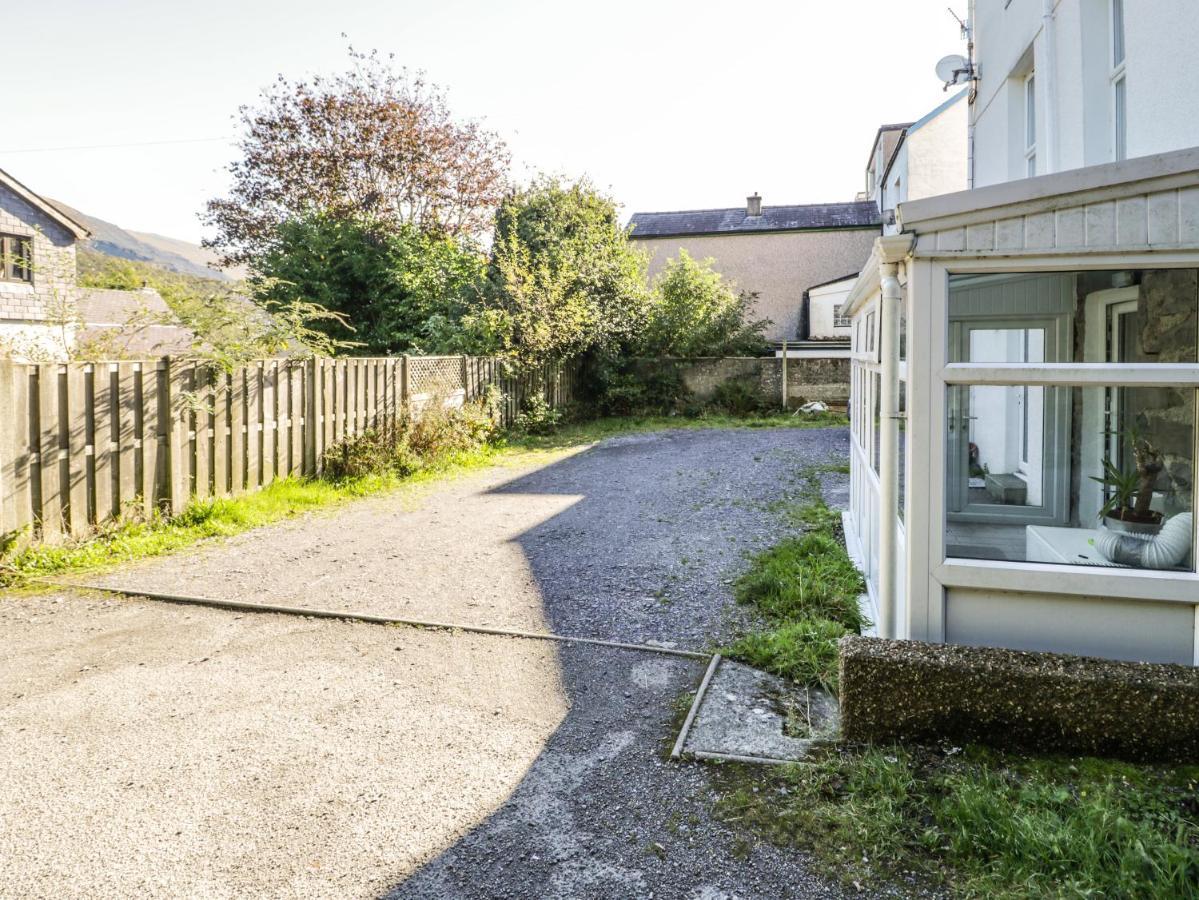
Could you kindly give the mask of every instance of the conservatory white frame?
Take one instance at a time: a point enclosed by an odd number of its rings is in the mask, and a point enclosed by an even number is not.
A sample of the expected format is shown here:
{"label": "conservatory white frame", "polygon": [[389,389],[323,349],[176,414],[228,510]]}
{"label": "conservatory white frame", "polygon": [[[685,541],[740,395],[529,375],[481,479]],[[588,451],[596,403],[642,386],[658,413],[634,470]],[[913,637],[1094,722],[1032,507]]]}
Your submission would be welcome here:
{"label": "conservatory white frame", "polygon": [[[953,363],[949,355],[949,275],[954,274],[1034,273],[1088,270],[1199,268],[1199,153],[1199,149],[1055,174],[901,205],[904,234],[882,237],[846,305],[855,322],[851,391],[851,504],[845,520],[848,539],[865,572],[878,633],[891,637],[1024,647],[1199,664],[1199,573],[1106,568],[948,557],[946,551],[947,394],[952,385],[1156,387],[1193,387],[1199,407],[1199,363]],[[897,485],[899,418],[906,423],[905,503],[902,522],[888,480]],[[884,326],[902,307],[906,315],[907,362],[902,364]],[[875,324],[878,361],[857,345],[868,315]],[[899,381],[907,383],[906,412],[895,403]],[[883,397],[877,429],[871,407],[876,391]],[[1179,650],[1184,625],[1190,633],[1189,659]],[[870,457],[876,445],[883,449],[877,472]],[[1192,559],[1199,559],[1199,537],[1192,532]],[[888,279],[894,295],[902,283],[904,293],[888,302]],[[1199,408],[1195,439],[1199,447]]]}

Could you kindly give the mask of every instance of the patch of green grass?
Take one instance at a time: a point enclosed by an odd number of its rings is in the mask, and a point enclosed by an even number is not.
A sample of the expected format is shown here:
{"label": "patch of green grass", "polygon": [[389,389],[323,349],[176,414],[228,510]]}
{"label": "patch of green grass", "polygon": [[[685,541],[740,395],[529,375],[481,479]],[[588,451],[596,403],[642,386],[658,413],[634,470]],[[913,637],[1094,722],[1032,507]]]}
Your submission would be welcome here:
{"label": "patch of green grass", "polygon": [[841,515],[827,506],[821,492],[819,474],[843,469],[840,463],[806,468],[801,474],[799,498],[787,497],[770,508],[804,533],[789,537],[752,558],[748,569],[733,583],[737,602],[753,607],[763,620],[763,626],[740,637],[722,651],[725,655],[770,672],[806,684],[818,684],[833,692],[837,688],[838,640],[847,634],[858,633],[867,625],[857,600],[866,586],[836,534]]}
{"label": "patch of green grass", "polygon": [[0,548],[0,586],[12,587],[39,577],[101,570],[121,563],[180,550],[208,538],[229,536],[312,510],[493,465],[515,465],[568,452],[614,435],[679,428],[778,427],[825,427],[845,424],[845,417],[832,413],[809,416],[776,415],[745,419],[717,415],[694,418],[658,417],[596,420],[563,425],[550,435],[512,434],[473,450],[443,454],[421,462],[419,470],[405,475],[388,472],[334,481],[318,479],[284,479],[250,495],[193,502],[178,516],[116,522],[85,538],[56,545],[35,545],[22,549]]}
{"label": "patch of green grass", "polygon": [[1199,767],[1168,769],[1092,759],[1033,759],[970,747],[964,752],[892,748],[821,750],[803,764],[772,773],[731,767],[721,771],[725,795],[716,807],[719,817],[746,825],[774,842],[807,848],[822,865],[849,880],[868,884],[915,875],[922,881],[944,884],[959,896],[1016,897],[1199,898]]}
{"label": "patch of green grass", "polygon": [[335,481],[290,478],[276,481],[261,490],[241,496],[191,501],[177,517],[158,516],[112,523],[83,539],[57,544],[30,545],[0,560],[0,586],[14,586],[38,577],[93,571],[138,559],[170,553],[209,538],[229,536],[313,510],[397,488],[420,485],[436,479],[477,469],[519,456],[523,450],[489,445],[477,449],[441,455],[426,462],[417,472],[404,476],[388,472]]}
{"label": "patch of green grass", "polygon": [[735,581],[734,593],[740,603],[751,605],[769,620],[782,623],[811,618],[829,619],[855,631],[860,631],[864,623],[858,604],[858,597],[864,587],[861,576],[835,537],[823,530],[814,530],[801,536],[788,538],[754,557],[748,570]]}
{"label": "patch of green grass", "polygon": [[724,654],[762,670],[806,684],[818,684],[831,691],[836,691],[836,675],[838,668],[838,641],[850,632],[844,625],[827,619],[806,617],[796,621],[786,622],[773,628],[748,633],[723,650]]}
{"label": "patch of green grass", "polygon": [[600,418],[564,424],[548,435],[524,435],[512,438],[511,443],[533,449],[552,449],[574,446],[628,433],[640,433],[682,429],[733,428],[814,428],[847,426],[849,420],[842,414],[833,412],[805,414],[794,414],[780,412],[741,417],[710,413],[694,416],[640,416]]}

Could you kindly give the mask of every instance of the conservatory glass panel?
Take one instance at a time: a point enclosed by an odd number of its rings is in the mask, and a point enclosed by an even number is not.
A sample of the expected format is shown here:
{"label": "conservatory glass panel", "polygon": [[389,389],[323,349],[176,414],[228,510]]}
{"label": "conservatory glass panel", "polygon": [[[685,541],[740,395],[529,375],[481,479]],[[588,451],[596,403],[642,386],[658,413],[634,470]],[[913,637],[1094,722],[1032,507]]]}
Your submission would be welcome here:
{"label": "conservatory glass panel", "polygon": [[[1001,329],[1039,329],[1044,331],[1043,362],[1164,363],[1199,363],[1199,270],[1192,268],[1026,274],[950,275],[949,289],[950,362],[1022,362],[1015,340],[1001,348],[996,346],[997,336],[966,339],[966,331]],[[1034,335],[1034,355],[1038,340]]]}
{"label": "conservatory glass panel", "polygon": [[[1036,476],[987,471],[978,487],[974,436],[1004,435],[1010,460],[1020,455],[1012,446],[1026,413],[1016,402],[1022,386],[993,386],[1002,393],[979,400],[979,386],[955,385],[948,387],[946,486],[946,554],[951,557],[1113,567],[1194,571],[1195,408],[1199,393],[1190,388],[1099,387],[1077,388],[1041,386],[1041,426],[1023,430],[1030,460],[1038,460]],[[1034,489],[1041,491],[1038,504],[1031,500]]]}

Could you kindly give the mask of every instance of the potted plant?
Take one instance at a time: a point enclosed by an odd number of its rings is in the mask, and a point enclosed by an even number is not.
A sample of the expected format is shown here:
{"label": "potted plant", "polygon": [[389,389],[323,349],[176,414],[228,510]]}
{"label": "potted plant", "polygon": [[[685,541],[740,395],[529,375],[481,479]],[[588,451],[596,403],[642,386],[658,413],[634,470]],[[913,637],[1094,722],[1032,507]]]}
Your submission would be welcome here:
{"label": "potted plant", "polygon": [[1122,471],[1109,457],[1103,460],[1103,476],[1089,476],[1104,486],[1106,499],[1100,511],[1100,516],[1106,528],[1113,531],[1150,536],[1159,533],[1163,523],[1163,514],[1151,509],[1155,485],[1163,468],[1160,450],[1136,431],[1131,429],[1128,433],[1135,465],[1132,470]]}

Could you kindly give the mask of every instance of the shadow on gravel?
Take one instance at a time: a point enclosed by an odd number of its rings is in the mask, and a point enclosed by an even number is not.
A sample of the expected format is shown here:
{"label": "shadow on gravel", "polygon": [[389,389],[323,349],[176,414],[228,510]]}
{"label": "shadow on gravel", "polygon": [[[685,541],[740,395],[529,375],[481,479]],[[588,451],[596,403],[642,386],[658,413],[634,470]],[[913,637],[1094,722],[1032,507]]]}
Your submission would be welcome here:
{"label": "shadow on gravel", "polygon": [[[484,898],[772,898],[840,895],[836,888],[809,873],[804,856],[753,842],[709,818],[712,793],[705,767],[668,763],[677,697],[695,688],[705,665],[700,659],[564,644],[557,655],[571,710],[510,798],[489,817],[390,892],[389,897]],[[557,633],[708,651],[731,633],[739,621],[729,586],[747,553],[775,542],[782,530],[777,501],[799,486],[803,467],[848,456],[845,429],[683,431],[621,437],[500,486],[496,492],[580,494],[584,499],[518,538],[543,596],[547,623]],[[826,484],[832,494],[845,486],[834,477]]]}

